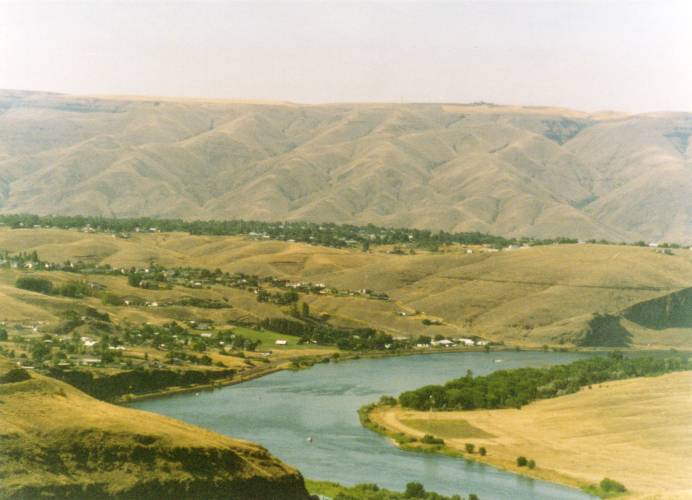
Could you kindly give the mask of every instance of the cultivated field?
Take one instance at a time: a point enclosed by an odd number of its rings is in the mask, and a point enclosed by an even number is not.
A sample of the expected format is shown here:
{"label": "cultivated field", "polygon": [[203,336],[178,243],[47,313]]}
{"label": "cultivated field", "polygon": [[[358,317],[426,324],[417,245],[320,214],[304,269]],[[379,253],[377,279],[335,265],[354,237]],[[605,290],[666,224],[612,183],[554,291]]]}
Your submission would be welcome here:
{"label": "cultivated field", "polygon": [[[666,497],[679,498],[692,497],[692,387],[692,372],[679,372],[656,377],[632,379],[605,383],[574,394],[532,403],[519,410],[514,409],[443,412],[416,412],[394,407],[379,407],[370,414],[372,420],[393,432],[400,432],[420,438],[428,432],[444,438],[447,446],[461,450],[469,443],[487,448],[487,457],[481,457],[476,453],[475,458],[509,469],[531,474],[543,478],[575,485],[596,484],[605,476],[621,481],[633,494],[650,495],[660,493]],[[516,458],[523,455],[536,461],[537,467],[534,471],[516,467]]]}

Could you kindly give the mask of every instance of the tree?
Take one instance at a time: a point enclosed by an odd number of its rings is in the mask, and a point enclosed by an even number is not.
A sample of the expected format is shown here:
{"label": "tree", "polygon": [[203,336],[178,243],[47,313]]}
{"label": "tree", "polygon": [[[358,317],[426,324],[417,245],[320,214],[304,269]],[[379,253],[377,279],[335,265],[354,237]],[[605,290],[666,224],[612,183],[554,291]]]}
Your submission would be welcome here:
{"label": "tree", "polygon": [[536,464],[534,460],[532,459],[530,459],[527,464],[527,465],[529,469],[534,469],[536,466]]}
{"label": "tree", "polygon": [[43,341],[36,341],[31,348],[31,356],[34,361],[39,362],[46,358],[50,354],[50,350]]}
{"label": "tree", "polygon": [[479,499],[478,495],[477,495],[473,493],[469,494],[468,500],[479,500]]}
{"label": "tree", "polygon": [[613,492],[622,493],[626,491],[625,486],[621,483],[612,479],[608,478],[604,478],[600,483],[600,487],[603,491],[608,492]]}
{"label": "tree", "polygon": [[465,448],[466,452],[470,454],[474,453],[475,447],[475,445],[471,443],[465,443]]}
{"label": "tree", "polygon": [[53,290],[53,285],[51,281],[46,279],[33,276],[23,276],[18,278],[15,284],[16,287],[19,288],[36,292],[46,294],[50,294]]}
{"label": "tree", "polygon": [[310,315],[310,308],[308,304],[304,302],[302,304],[302,308],[301,313],[303,317],[309,317]]}
{"label": "tree", "polygon": [[4,341],[8,340],[8,334],[6,328],[0,326],[0,341]]}
{"label": "tree", "polygon": [[519,456],[516,461],[517,465],[517,466],[522,467],[527,466],[528,461],[526,457],[524,456]]}
{"label": "tree", "polygon": [[480,447],[479,449],[479,453],[481,456],[485,456],[487,453],[487,451],[485,447]]}
{"label": "tree", "polygon": [[411,482],[406,485],[405,494],[404,492],[405,497],[410,498],[425,498],[426,494],[425,488],[421,483],[417,482]]}

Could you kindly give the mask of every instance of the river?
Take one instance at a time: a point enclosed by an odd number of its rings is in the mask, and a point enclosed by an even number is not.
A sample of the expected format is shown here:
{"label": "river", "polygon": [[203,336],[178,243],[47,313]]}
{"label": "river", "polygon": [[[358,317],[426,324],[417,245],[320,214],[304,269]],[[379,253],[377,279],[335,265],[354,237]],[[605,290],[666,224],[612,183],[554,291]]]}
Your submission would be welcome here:
{"label": "river", "polygon": [[300,470],[307,478],[334,481],[349,485],[368,482],[401,491],[409,481],[420,481],[429,490],[445,494],[478,494],[481,499],[583,499],[592,497],[578,490],[501,471],[492,467],[451,457],[402,451],[392,445],[386,438],[364,428],[359,423],[357,409],[385,394],[392,395],[428,384],[439,383],[464,375],[469,368],[478,376],[495,370],[522,367],[537,367],[570,362],[585,355],[574,353],[522,352],[500,352],[482,353],[470,352],[362,359],[339,363],[321,364],[307,370],[278,372],[252,381],[207,392],[179,394],[131,403],[132,407],[170,416],[228,435],[260,443],[281,459]]}

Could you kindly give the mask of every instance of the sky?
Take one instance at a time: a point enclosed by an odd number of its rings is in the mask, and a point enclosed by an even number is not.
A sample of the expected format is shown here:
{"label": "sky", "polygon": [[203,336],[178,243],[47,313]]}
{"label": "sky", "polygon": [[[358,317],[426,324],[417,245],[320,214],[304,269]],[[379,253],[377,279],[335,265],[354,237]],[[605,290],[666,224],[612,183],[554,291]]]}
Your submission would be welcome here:
{"label": "sky", "polygon": [[350,2],[190,1],[74,1],[0,0],[0,89],[42,90],[76,94],[121,94],[275,100],[312,103],[375,101],[398,102],[490,102],[506,104],[560,106],[589,111],[608,109],[635,112],[660,111],[692,111],[692,1],[577,0],[573,1],[528,0],[435,2],[413,1]]}

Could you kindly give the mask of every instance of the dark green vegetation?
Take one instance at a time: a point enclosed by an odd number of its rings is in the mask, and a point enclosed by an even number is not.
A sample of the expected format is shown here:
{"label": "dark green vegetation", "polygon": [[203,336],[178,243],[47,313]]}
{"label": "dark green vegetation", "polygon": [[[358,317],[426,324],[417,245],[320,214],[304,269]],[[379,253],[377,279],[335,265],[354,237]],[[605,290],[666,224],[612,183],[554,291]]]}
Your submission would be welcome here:
{"label": "dark green vegetation", "polygon": [[[463,500],[464,497],[457,495],[447,496],[428,491],[425,488],[421,483],[415,482],[411,482],[407,484],[404,492],[397,492],[382,488],[375,484],[360,484],[348,487],[335,483],[323,481],[313,481],[306,481],[308,489],[310,493],[328,496],[334,500],[406,500],[410,499],[433,500]],[[478,496],[474,494],[470,494],[467,500],[479,500]]]}
{"label": "dark green vegetation", "polygon": [[626,347],[630,345],[632,336],[630,332],[620,324],[620,317],[614,315],[608,314],[595,313],[592,318],[587,324],[582,335],[575,341],[576,345],[584,347]]}
{"label": "dark green vegetation", "polygon": [[606,357],[598,357],[576,361],[570,364],[543,368],[525,368],[497,371],[489,375],[474,377],[470,372],[464,377],[450,381],[443,386],[435,385],[426,386],[419,389],[402,393],[397,400],[404,407],[420,410],[470,410],[480,408],[518,408],[535,400],[549,398],[576,392],[583,387],[608,381],[637,377],[659,375],[670,372],[692,369],[692,364],[687,357],[682,355],[666,357],[626,357],[619,353],[613,353]]}
{"label": "dark green vegetation", "polygon": [[656,298],[635,304],[626,309],[623,314],[627,319],[653,329],[658,329],[674,327],[681,328],[687,328],[692,327],[692,287],[690,287],[667,295],[663,297]]}
{"label": "dark green vegetation", "polygon": [[[0,222],[12,228],[31,228],[36,227],[70,229],[85,229],[116,234],[127,239],[129,233],[142,231],[183,232],[196,235],[247,235],[285,241],[290,240],[333,247],[357,247],[362,248],[366,245],[399,244],[413,244],[416,248],[435,249],[442,245],[454,243],[467,244],[485,244],[498,248],[521,244],[539,245],[576,243],[577,239],[564,237],[550,238],[508,238],[477,232],[456,233],[408,228],[390,228],[371,225],[362,226],[343,224],[302,222],[273,222],[238,220],[202,220],[189,221],[181,219],[163,219],[146,217],[134,218],[108,218],[93,216],[70,216],[56,215],[42,216],[30,214],[0,215]],[[600,243],[609,243],[603,239]]]}
{"label": "dark green vegetation", "polygon": [[57,367],[47,370],[50,376],[68,383],[93,397],[107,401],[113,401],[126,394],[150,394],[171,387],[180,387],[199,386],[212,384],[216,381],[227,379],[235,374],[236,370],[230,369],[214,370],[138,368],[131,370],[105,374],[94,373],[94,371],[75,369],[63,369]]}
{"label": "dark green vegetation", "polygon": [[608,478],[603,478],[598,485],[591,485],[583,489],[586,491],[601,498],[609,498],[623,495],[627,492],[627,488],[621,483],[615,480]]}

